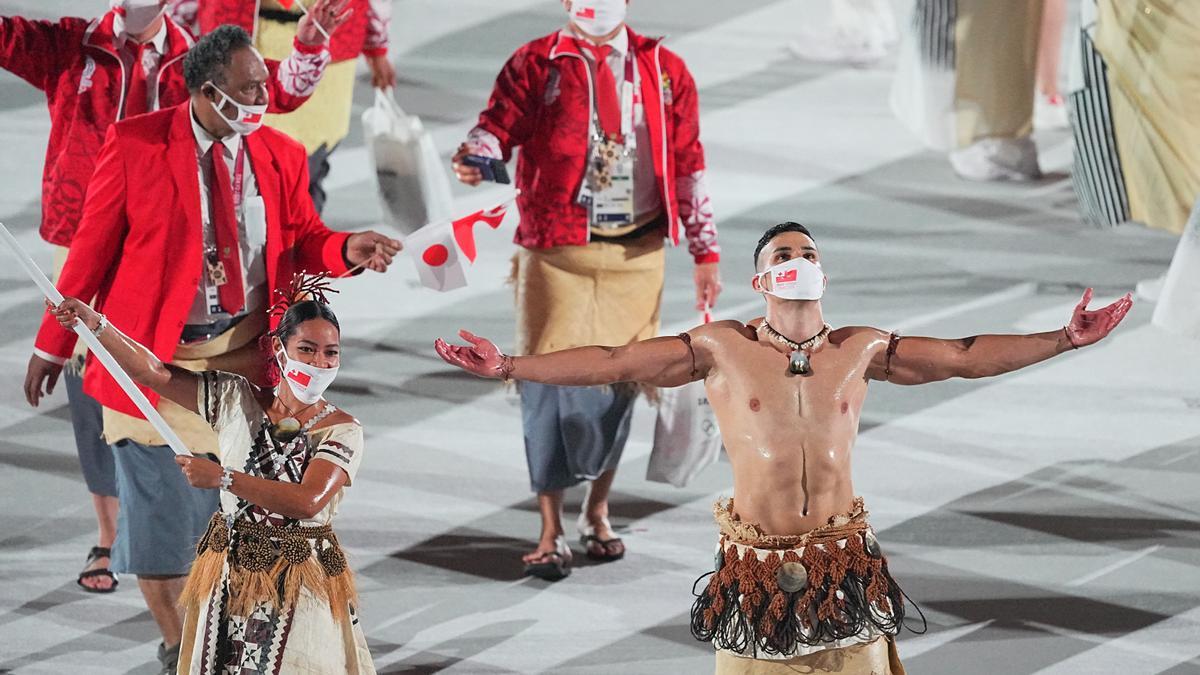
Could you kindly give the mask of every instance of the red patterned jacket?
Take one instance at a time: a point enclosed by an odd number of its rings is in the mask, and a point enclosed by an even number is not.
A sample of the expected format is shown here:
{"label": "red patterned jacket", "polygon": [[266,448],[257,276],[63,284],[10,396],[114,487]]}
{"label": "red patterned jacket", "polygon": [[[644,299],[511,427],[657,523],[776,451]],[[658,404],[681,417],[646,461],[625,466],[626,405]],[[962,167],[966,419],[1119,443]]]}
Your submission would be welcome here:
{"label": "red patterned jacket", "polygon": [[[84,199],[106,131],[116,120],[126,91],[124,70],[114,48],[113,15],[111,11],[98,19],[64,18],[57,22],[0,16],[0,66],[45,92],[51,119],[51,128],[43,174],[41,235],[48,243],[69,246],[80,220]],[[273,75],[269,85],[272,112],[287,112],[297,108],[310,97],[330,58],[324,46],[312,48],[296,41],[294,54],[283,62],[266,62]],[[157,77],[159,109],[170,108],[190,98],[183,76],[182,61],[194,41],[186,30],[166,19],[167,38]]]}
{"label": "red patterned jacket", "polygon": [[[517,199],[522,218],[514,240],[518,245],[533,249],[586,244],[590,236],[586,209],[575,200],[585,172],[591,105],[591,72],[576,40],[559,31],[519,47],[501,70],[486,108],[480,115],[477,128],[497,138],[503,158],[508,161],[514,149],[520,146],[515,181],[521,192]],[[681,224],[696,264],[719,261],[716,227],[705,185],[704,151],[699,139],[698,97],[695,82],[681,58],[660,44],[661,39],[642,37],[629,28],[629,43],[636,56],[647,128],[650,134],[655,173],[672,243],[679,244]]]}
{"label": "red patterned jacket", "polygon": [[[388,26],[390,21],[392,0],[350,0],[347,7],[353,11],[348,21],[337,29],[331,37],[330,52],[335,63],[357,58],[360,54],[373,55],[385,55],[388,48]],[[169,10],[176,19],[189,26],[198,28],[202,35],[225,23],[237,25],[254,35],[260,4],[259,0],[171,0]],[[305,0],[305,5],[311,4],[313,0]]]}

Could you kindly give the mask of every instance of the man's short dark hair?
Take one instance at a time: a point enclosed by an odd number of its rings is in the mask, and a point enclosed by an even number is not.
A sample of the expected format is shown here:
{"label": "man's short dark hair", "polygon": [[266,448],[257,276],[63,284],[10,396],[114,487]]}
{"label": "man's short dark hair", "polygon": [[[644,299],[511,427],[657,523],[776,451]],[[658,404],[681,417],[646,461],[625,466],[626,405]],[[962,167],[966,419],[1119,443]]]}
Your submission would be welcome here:
{"label": "man's short dark hair", "polygon": [[779,235],[788,232],[797,232],[807,236],[815,242],[815,240],[809,231],[805,226],[795,222],[787,221],[773,226],[766,231],[759,240],[754,252],[753,258],[755,269],[757,269],[759,255],[764,247],[772,240]]}
{"label": "man's short dark hair", "polygon": [[227,24],[218,27],[198,40],[185,57],[183,64],[184,78],[189,91],[195,92],[206,82],[210,81],[218,85],[223,84],[224,80],[222,69],[231,63],[232,56],[237,50],[254,46],[252,38],[243,28]]}

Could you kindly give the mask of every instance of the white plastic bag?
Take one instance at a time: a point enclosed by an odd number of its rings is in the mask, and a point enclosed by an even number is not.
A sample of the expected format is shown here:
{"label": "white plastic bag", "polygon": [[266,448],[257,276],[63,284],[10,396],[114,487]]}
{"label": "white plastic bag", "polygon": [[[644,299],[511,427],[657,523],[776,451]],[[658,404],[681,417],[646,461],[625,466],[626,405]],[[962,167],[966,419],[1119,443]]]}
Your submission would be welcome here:
{"label": "white plastic bag", "polygon": [[450,220],[453,207],[448,173],[434,145],[432,135],[425,129],[419,117],[406,114],[397,103],[391,90],[376,89],[375,105],[362,113],[362,122],[371,160],[375,167],[385,220],[406,236],[429,223]]}
{"label": "white plastic bag", "polygon": [[[709,403],[704,382],[701,380],[661,391],[652,449],[646,475],[646,480],[668,483],[676,487],[684,487],[702,471],[717,460],[722,451],[722,441],[716,417]],[[705,324],[710,320],[706,310],[704,318]]]}
{"label": "white plastic bag", "polygon": [[914,4],[908,29],[901,39],[890,96],[890,106],[897,119],[926,146],[933,150],[946,151],[953,149],[956,144],[955,76],[954,63],[954,0],[919,0]]}
{"label": "white plastic bag", "polygon": [[646,480],[668,483],[676,487],[684,487],[703,470],[716,461],[721,452],[722,442],[716,419],[708,400],[703,381],[697,381],[662,391],[658,409],[653,445],[646,475]]}

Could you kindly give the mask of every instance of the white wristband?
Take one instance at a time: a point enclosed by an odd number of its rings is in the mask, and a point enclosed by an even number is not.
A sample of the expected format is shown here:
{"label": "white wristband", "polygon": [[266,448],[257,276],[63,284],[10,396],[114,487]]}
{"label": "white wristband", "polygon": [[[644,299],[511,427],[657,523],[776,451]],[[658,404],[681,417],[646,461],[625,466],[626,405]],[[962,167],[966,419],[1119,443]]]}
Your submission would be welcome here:
{"label": "white wristband", "polygon": [[223,491],[230,491],[233,483],[233,472],[228,468],[223,466],[223,469],[220,481],[220,489]]}

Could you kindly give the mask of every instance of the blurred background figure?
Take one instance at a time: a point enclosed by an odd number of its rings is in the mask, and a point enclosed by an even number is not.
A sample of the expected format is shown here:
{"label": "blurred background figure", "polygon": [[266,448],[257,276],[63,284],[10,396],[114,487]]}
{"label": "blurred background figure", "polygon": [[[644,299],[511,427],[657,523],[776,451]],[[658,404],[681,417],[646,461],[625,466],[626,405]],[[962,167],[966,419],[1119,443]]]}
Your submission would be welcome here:
{"label": "blurred background figure", "polygon": [[1043,11],[1038,49],[1036,79],[1037,94],[1035,98],[1034,121],[1036,129],[1062,129],[1068,126],[1067,110],[1059,85],[1059,76],[1064,32],[1067,18],[1067,0],[1044,0]]}
{"label": "blurred background figure", "polygon": [[916,0],[907,35],[901,46],[897,74],[891,93],[892,108],[901,121],[929,147],[946,152],[957,175],[972,180],[1032,180],[1042,177],[1032,133],[1038,44],[1042,26],[1043,0]]}
{"label": "blurred background figure", "polygon": [[[898,33],[894,13],[889,0],[831,0],[828,4],[830,15],[828,23],[823,25],[819,20],[814,21],[806,14],[798,26],[798,38],[788,43],[788,49],[796,56],[810,61],[837,62],[864,65],[879,61],[898,40]],[[814,14],[822,7],[823,3],[812,8]]]}
{"label": "blurred background figure", "polygon": [[[1193,57],[1200,44],[1200,5],[1151,0],[1134,6],[1112,0],[1083,0],[1080,7],[1081,25],[1071,75],[1070,101],[1075,145],[1073,182],[1084,221],[1100,226],[1115,226],[1129,221],[1183,235],[1169,273],[1137,283],[1138,296],[1149,301],[1170,300],[1155,310],[1155,323],[1179,326],[1195,325],[1197,312],[1194,294],[1181,306],[1180,301],[1189,295],[1183,288],[1200,288],[1200,267],[1187,239],[1197,231],[1188,216],[1200,196],[1200,161],[1194,149],[1200,144],[1200,126],[1193,112],[1200,104],[1200,63]],[[1169,277],[1172,289],[1164,288]]]}
{"label": "blurred background figure", "polygon": [[[309,157],[309,190],[318,213],[322,212],[327,196],[322,184],[330,171],[329,156],[350,132],[351,108],[357,58],[362,55],[370,68],[373,87],[393,88],[396,77],[395,70],[388,58],[388,31],[392,10],[392,0],[341,0],[338,8],[349,16],[331,37],[330,52],[332,60],[309,102],[300,110],[290,115],[267,115],[266,124],[287,134],[304,144]],[[171,0],[176,16],[193,25],[203,34],[226,22],[238,25],[253,35],[256,49],[267,59],[279,58],[288,51],[302,16],[301,2],[306,8],[316,0]]]}
{"label": "blurred background figure", "polygon": [[[686,242],[692,259],[697,309],[713,306],[720,291],[718,235],[707,189],[704,151],[699,138],[699,106],[695,81],[682,59],[661,45],[661,38],[642,37],[626,25],[626,0],[564,0],[566,27],[519,47],[500,72],[485,110],[452,161],[460,182],[476,186],[520,148],[516,174],[521,221],[515,239],[520,248],[514,260],[518,354],[538,354],[586,344],[623,345],[658,334],[666,264],[664,241]],[[542,525],[538,547],[524,557],[526,574],[557,581],[567,575],[572,555],[562,526],[563,490],[588,480],[587,498],[577,526],[589,559],[613,562],[626,554],[608,519],[608,497],[628,436],[637,388],[630,384],[608,387],[566,387],[524,382],[520,387],[526,453],[532,490],[537,493]]]}

